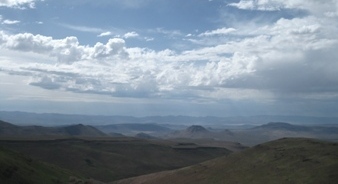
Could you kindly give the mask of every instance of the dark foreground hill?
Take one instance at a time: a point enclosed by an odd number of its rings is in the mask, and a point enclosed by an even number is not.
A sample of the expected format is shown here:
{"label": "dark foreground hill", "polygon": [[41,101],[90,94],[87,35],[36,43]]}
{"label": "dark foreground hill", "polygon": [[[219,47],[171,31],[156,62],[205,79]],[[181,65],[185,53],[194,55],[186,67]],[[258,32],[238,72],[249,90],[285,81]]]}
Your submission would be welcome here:
{"label": "dark foreground hill", "polygon": [[79,124],[59,127],[54,127],[32,126],[19,126],[8,123],[0,120],[0,137],[24,137],[45,136],[79,136],[94,137],[107,136],[104,133],[91,126]]}
{"label": "dark foreground hill", "polygon": [[82,139],[78,138],[51,140],[0,140],[0,146],[20,152],[37,160],[43,161],[72,171],[78,175],[106,182],[156,172],[184,167],[195,164],[218,157],[230,154],[231,151],[224,148],[208,147],[203,147],[197,146],[192,149],[175,148],[176,143],[165,141],[151,141],[125,137],[115,138],[104,137],[102,138],[90,138]]}
{"label": "dark foreground hill", "polygon": [[73,174],[65,170],[49,164],[34,160],[30,158],[16,152],[5,149],[0,146],[0,183],[3,184],[35,184],[51,184],[68,183],[69,179]]}
{"label": "dark foreground hill", "polygon": [[228,156],[218,158],[199,164],[181,169],[151,174],[119,181],[113,183],[120,184],[157,184],[155,183],[168,184],[172,183],[181,184],[188,184],[192,183],[201,184],[218,184],[249,183],[253,184],[270,183],[274,183],[278,184],[283,183],[299,183],[316,184],[320,183],[331,184],[337,183],[338,179],[338,143],[323,142],[311,139],[295,138],[289,138],[287,139],[282,139],[253,147],[242,152],[232,154]]}

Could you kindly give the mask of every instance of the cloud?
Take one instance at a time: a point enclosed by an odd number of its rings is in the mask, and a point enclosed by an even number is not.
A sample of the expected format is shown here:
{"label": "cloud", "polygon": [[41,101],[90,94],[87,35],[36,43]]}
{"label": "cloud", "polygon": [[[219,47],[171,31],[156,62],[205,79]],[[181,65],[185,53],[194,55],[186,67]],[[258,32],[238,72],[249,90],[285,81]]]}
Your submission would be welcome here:
{"label": "cloud", "polygon": [[274,11],[279,10],[283,8],[285,8],[285,4],[283,4],[283,1],[277,0],[242,0],[237,3],[231,3],[227,5],[232,6],[239,8],[240,9],[256,10],[269,11]]}
{"label": "cloud", "polygon": [[102,32],[102,33],[97,36],[99,37],[103,37],[112,35],[112,32],[108,31],[106,32]]}
{"label": "cloud", "polygon": [[[300,98],[331,99],[337,97],[338,85],[338,67],[337,60],[338,38],[337,33],[338,22],[335,17],[328,17],[317,12],[336,12],[331,6],[323,5],[314,6],[314,0],[305,7],[310,10],[308,15],[292,18],[281,18],[273,22],[254,24],[249,26],[239,24],[231,28],[223,28],[207,31],[198,35],[189,35],[200,42],[199,46],[188,50],[176,51],[168,49],[157,51],[147,48],[135,47],[131,48],[126,46],[126,40],[119,38],[111,38],[105,43],[98,42],[92,46],[80,44],[77,37],[68,37],[61,39],[27,33],[15,34],[0,32],[0,43],[2,54],[9,50],[17,53],[7,59],[0,59],[0,71],[11,74],[28,76],[32,78],[29,84],[47,89],[69,91],[77,93],[92,93],[120,97],[181,99],[214,101],[230,99],[235,100],[243,100],[272,101],[279,99],[296,97]],[[25,63],[24,57],[16,59],[20,54],[28,55],[32,53],[41,55],[51,59],[42,63],[38,61]],[[183,37],[187,35],[179,32],[156,29],[154,33],[158,33]],[[294,7],[302,1],[286,1],[280,7]],[[207,39],[218,40],[212,44],[202,44]],[[222,39],[225,34],[231,34],[232,39]],[[129,37],[138,34],[135,32],[130,32]],[[271,1],[260,1],[261,3]]]}
{"label": "cloud", "polygon": [[4,20],[3,19],[2,24],[6,24],[11,25],[20,23],[20,21],[16,20]]}
{"label": "cloud", "polygon": [[67,37],[63,39],[54,39],[50,37],[39,35],[34,35],[29,33],[25,33],[13,35],[9,35],[5,33],[0,31],[0,42],[2,47],[7,49],[25,52],[42,53],[46,54],[53,58],[56,58],[58,62],[63,63],[71,63],[79,61],[84,60],[98,59],[103,57],[107,58],[118,57],[116,58],[128,57],[124,49],[124,45],[125,43],[123,39],[115,38],[109,40],[106,45],[99,42],[93,47],[80,45],[76,37]]}
{"label": "cloud", "polygon": [[20,9],[31,8],[35,8],[35,2],[39,1],[37,0],[1,0],[0,3],[0,7],[3,6],[3,7],[16,8]]}
{"label": "cloud", "polygon": [[[203,33],[199,34],[199,36],[210,36],[221,35],[225,35],[235,31],[237,30],[233,28],[221,28],[219,29],[214,30],[210,31],[207,31]],[[189,36],[191,36],[190,34]]]}
{"label": "cloud", "polygon": [[74,25],[64,24],[60,24],[60,25],[69,29],[70,29],[83,32],[97,33],[101,33],[105,31],[100,28],[92,27],[82,26]]}
{"label": "cloud", "polygon": [[144,37],[145,41],[149,42],[150,41],[154,41],[156,39],[152,37]]}
{"label": "cloud", "polygon": [[30,85],[42,87],[42,88],[51,90],[58,89],[61,87],[55,80],[54,82],[54,79],[48,76],[44,76],[42,77],[37,79],[37,81],[31,82],[29,83]]}
{"label": "cloud", "polygon": [[[120,37],[124,39],[135,38],[135,37],[139,37],[139,34],[133,31],[132,32],[128,32],[123,35],[123,36],[118,35],[115,37]],[[100,34],[96,36],[98,37],[102,37],[109,36],[113,35],[113,33],[109,31],[105,31],[107,32],[103,32]]]}
{"label": "cloud", "polygon": [[157,29],[152,29],[148,30],[148,32],[153,33],[161,34],[166,35],[169,37],[171,37],[171,38],[183,35],[181,31],[179,30],[169,30],[162,28],[155,28]]}
{"label": "cloud", "polygon": [[302,0],[241,0],[237,3],[229,3],[228,6],[232,6],[236,7],[240,9],[249,10],[271,11],[276,11],[284,9],[300,9],[309,11],[317,15],[324,15],[322,14],[331,15],[335,15],[338,11],[338,2],[335,0],[328,0],[323,3],[321,1],[315,0],[310,0],[306,1]]}
{"label": "cloud", "polygon": [[92,48],[88,48],[89,56],[91,56],[87,59],[101,59],[99,58],[106,59],[111,57],[109,56],[117,56],[117,55],[121,57],[128,57],[127,51],[126,53],[125,50],[125,42],[123,39],[117,38],[112,38],[114,39],[109,39],[109,41],[105,45],[99,42]]}
{"label": "cloud", "polygon": [[139,36],[139,34],[135,32],[127,32],[129,33],[125,33],[123,36],[123,38],[127,39],[130,38],[134,38]]}
{"label": "cloud", "polygon": [[0,17],[0,24],[6,24],[8,25],[17,24],[21,22],[17,20],[12,20],[6,19],[4,20],[1,14]]}

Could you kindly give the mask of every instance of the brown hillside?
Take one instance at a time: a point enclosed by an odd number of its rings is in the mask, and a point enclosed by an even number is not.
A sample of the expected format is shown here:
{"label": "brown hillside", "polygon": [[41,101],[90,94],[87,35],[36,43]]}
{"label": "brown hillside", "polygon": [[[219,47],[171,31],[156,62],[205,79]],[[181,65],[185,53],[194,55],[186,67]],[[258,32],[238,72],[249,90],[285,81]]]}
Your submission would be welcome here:
{"label": "brown hillside", "polygon": [[172,183],[181,184],[188,184],[192,183],[203,184],[218,184],[249,183],[254,184],[269,183],[284,184],[293,183],[297,184],[304,183],[310,184],[311,183],[316,184],[320,183],[333,184],[338,182],[338,143],[323,142],[315,140],[298,138],[290,138],[275,141],[256,146],[242,152],[236,153],[192,166],[176,170],[162,172],[124,180],[116,182],[114,184],[153,184],[157,183],[166,184]]}

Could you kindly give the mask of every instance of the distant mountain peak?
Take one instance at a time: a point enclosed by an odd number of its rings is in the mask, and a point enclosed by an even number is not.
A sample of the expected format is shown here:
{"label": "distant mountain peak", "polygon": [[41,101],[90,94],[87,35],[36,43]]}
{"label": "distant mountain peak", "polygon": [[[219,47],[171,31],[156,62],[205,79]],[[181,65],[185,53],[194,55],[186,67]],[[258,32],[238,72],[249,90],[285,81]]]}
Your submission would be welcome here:
{"label": "distant mountain peak", "polygon": [[91,126],[87,125],[79,124],[75,124],[77,125],[72,125],[64,127],[65,132],[68,134],[73,135],[78,135],[95,136],[103,136],[104,134],[104,133]]}
{"label": "distant mountain peak", "polygon": [[87,125],[80,124],[72,125],[61,127],[46,127],[33,125],[31,126],[17,126],[0,120],[0,136],[35,136],[56,135],[78,136],[86,136],[93,137],[106,136],[106,134],[91,126]]}
{"label": "distant mountain peak", "polygon": [[254,128],[255,129],[268,129],[281,130],[298,131],[309,131],[310,129],[309,127],[297,125],[293,125],[288,123],[282,122],[270,122],[270,123],[259,126]]}
{"label": "distant mountain peak", "polygon": [[73,124],[75,125],[70,125],[66,127],[79,128],[81,128],[92,127],[88,125],[78,124]]}
{"label": "distant mountain peak", "polygon": [[277,125],[284,126],[282,125],[286,126],[285,125],[287,126],[292,125],[290,123],[282,122],[269,122],[267,125],[279,126]]}
{"label": "distant mountain peak", "polygon": [[209,132],[207,129],[202,126],[198,125],[193,125],[189,127],[186,129],[187,132],[192,133],[204,133]]}

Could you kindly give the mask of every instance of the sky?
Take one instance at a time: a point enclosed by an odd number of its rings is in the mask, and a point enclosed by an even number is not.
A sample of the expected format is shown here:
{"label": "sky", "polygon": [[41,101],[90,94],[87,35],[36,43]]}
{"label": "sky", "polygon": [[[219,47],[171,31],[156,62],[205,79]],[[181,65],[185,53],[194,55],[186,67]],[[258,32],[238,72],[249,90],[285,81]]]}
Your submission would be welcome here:
{"label": "sky", "polygon": [[322,116],[338,116],[338,0],[332,0],[95,0],[0,0],[0,111],[24,111],[42,113],[149,116],[162,115],[218,116],[287,115]]}

